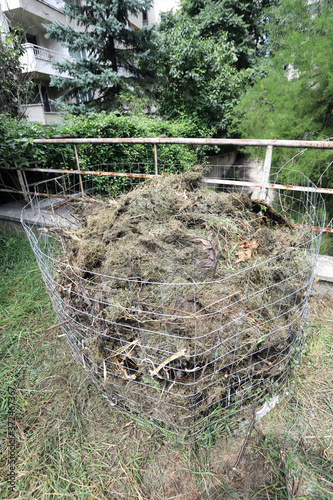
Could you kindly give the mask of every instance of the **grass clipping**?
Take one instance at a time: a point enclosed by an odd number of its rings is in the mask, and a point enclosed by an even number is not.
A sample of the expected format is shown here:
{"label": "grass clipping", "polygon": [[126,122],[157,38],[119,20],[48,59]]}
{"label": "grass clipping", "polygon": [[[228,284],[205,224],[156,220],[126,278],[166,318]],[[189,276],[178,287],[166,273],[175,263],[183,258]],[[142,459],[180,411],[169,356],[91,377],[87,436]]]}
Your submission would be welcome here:
{"label": "grass clipping", "polygon": [[172,428],[193,429],[213,411],[239,405],[269,387],[287,371],[291,348],[299,338],[306,286],[313,270],[305,255],[311,232],[294,228],[291,222],[263,201],[252,200],[248,195],[217,193],[202,186],[202,169],[196,168],[180,175],[163,176],[143,184],[117,199],[80,204],[78,212],[81,223],[79,229],[63,234],[62,243],[66,256],[58,279],[62,296],[75,323],[72,333],[73,344],[84,365],[101,385],[104,392],[115,399],[120,406],[163,423]]}

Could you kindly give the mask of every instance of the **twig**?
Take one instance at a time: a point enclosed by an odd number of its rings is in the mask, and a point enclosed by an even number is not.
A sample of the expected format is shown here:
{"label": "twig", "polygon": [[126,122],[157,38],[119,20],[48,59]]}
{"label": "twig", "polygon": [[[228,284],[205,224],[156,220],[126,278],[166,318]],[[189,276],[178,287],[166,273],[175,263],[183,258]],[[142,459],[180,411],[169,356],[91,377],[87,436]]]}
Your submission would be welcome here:
{"label": "twig", "polygon": [[51,330],[60,326],[61,326],[69,321],[68,319],[66,320],[65,320],[59,323],[52,325],[46,329],[46,333],[47,332]]}
{"label": "twig", "polygon": [[188,354],[187,353],[186,349],[183,349],[164,360],[158,367],[153,370],[150,371],[150,375],[153,376],[158,375],[159,371],[170,362],[183,356],[185,356]]}
{"label": "twig", "polygon": [[243,454],[245,448],[249,438],[251,432],[255,422],[256,416],[256,399],[253,404],[252,413],[252,419],[249,426],[246,436],[240,451],[238,455],[237,459],[233,467],[234,470],[237,469],[237,465],[238,466]]}
{"label": "twig", "polygon": [[136,346],[139,345],[141,345],[141,343],[139,339],[137,339],[123,346],[117,351],[113,352],[111,355],[104,359],[106,359],[107,360],[113,357],[120,355],[124,353],[128,357]]}

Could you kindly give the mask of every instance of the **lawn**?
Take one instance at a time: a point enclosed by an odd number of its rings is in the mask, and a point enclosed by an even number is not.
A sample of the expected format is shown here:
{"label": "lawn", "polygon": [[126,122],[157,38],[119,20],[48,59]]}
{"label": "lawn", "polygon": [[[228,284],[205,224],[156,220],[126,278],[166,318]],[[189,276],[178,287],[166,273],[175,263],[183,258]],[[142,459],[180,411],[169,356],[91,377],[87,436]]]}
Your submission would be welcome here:
{"label": "lawn", "polygon": [[[254,425],[237,467],[234,467],[247,434],[248,425],[241,425],[234,435],[220,436],[204,447],[178,445],[147,425],[139,423],[109,406],[89,380],[84,370],[76,362],[59,327],[33,254],[25,237],[2,232],[0,236],[0,269],[1,399],[0,403],[2,448],[0,498],[55,499],[125,499],[132,500],[266,499],[333,499],[333,288],[322,283],[315,284],[310,300],[310,318],[306,330],[306,343],[293,377],[288,382],[277,406]],[[15,463],[17,493],[12,493],[7,482],[10,463]],[[13,424],[16,441],[9,439],[8,431]]]}

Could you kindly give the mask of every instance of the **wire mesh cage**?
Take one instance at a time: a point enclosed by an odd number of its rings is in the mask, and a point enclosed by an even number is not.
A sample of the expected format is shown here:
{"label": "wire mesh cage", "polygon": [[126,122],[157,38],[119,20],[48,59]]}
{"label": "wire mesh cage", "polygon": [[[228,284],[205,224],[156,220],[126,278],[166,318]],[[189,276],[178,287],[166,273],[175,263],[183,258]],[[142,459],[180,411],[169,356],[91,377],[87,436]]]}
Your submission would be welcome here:
{"label": "wire mesh cage", "polygon": [[[90,202],[96,209],[94,222],[99,218],[100,190],[91,176],[80,176],[75,172],[36,184],[34,196],[22,212],[22,222],[41,271],[59,321],[78,363],[82,365],[109,404],[150,423],[175,437],[180,442],[194,442],[225,430],[235,418],[245,418],[268,397],[279,392],[303,344],[303,325],[307,318],[308,304],[325,216],[325,206],[320,194],[311,190],[313,184],[300,172],[290,171],[289,185],[303,186],[305,191],[281,190],[271,196],[271,204],[259,205],[250,222],[246,219],[249,208],[243,210],[241,225],[257,224],[258,218],[267,220],[267,209],[287,224],[284,234],[270,243],[278,248],[265,252],[260,260],[254,261],[248,258],[263,238],[269,239],[274,229],[258,227],[252,239],[229,238],[233,222],[220,216],[226,242],[228,237],[237,248],[240,267],[227,255],[232,251],[225,243],[224,260],[220,257],[221,274],[207,273],[204,279],[193,279],[193,274],[182,281],[171,263],[167,281],[150,280],[124,272],[105,273],[104,268],[79,266],[74,251],[68,252],[68,240],[81,239],[76,230],[80,225],[75,207]],[[195,259],[199,267],[210,258],[216,269],[219,240],[209,236],[201,237],[196,234],[186,248],[200,247],[206,259]],[[224,193],[208,191],[211,200],[223,200]],[[120,228],[107,244],[112,245],[122,237]],[[280,171],[272,171],[272,182],[278,184]],[[147,247],[147,260],[152,259],[155,250]],[[118,209],[120,226],[125,213]],[[178,238],[171,238],[172,245],[180,245]],[[132,226],[134,243],[138,235]],[[191,215],[192,207],[182,211]],[[279,219],[269,223],[279,226]],[[284,185],[287,174],[284,168]]]}

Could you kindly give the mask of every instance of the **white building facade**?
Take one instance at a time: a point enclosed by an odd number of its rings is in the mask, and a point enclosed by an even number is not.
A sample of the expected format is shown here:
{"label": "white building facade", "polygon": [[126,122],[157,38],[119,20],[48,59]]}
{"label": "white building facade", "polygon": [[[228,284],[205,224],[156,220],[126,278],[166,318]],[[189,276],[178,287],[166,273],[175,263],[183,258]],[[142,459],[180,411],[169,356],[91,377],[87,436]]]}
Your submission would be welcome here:
{"label": "white building facade", "polygon": [[[37,121],[45,124],[61,120],[60,116],[52,106],[51,101],[62,94],[54,87],[50,87],[50,77],[57,74],[52,63],[74,58],[76,54],[72,54],[58,42],[45,37],[46,29],[43,25],[50,24],[57,20],[65,24],[69,22],[63,11],[64,0],[0,0],[0,25],[7,30],[8,26],[21,28],[26,36],[23,44],[25,51],[22,57],[23,70],[35,83],[33,100],[24,106],[24,112],[31,121]],[[155,23],[159,23],[164,12],[177,9],[178,2],[174,0],[156,0],[151,9],[137,16],[131,15],[129,19],[131,27],[138,30],[145,26]],[[72,2],[80,2],[80,0],[65,0]]]}

